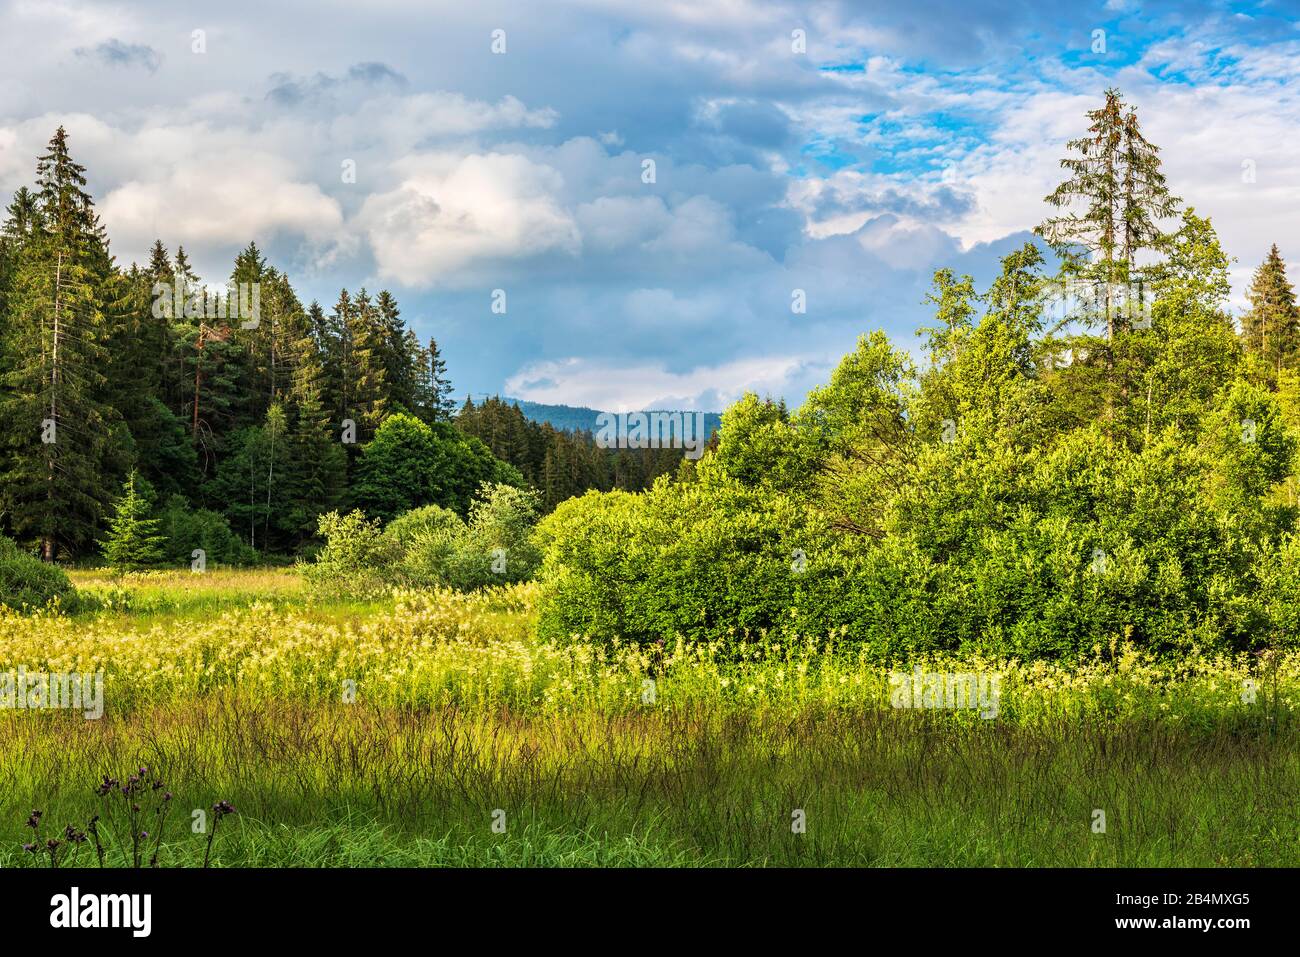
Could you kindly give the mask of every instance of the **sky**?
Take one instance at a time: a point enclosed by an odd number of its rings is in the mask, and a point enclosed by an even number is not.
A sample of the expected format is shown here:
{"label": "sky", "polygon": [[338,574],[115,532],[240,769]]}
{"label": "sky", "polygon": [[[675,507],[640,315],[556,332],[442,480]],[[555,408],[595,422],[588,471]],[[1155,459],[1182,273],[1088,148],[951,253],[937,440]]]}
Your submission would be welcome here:
{"label": "sky", "polygon": [[60,123],[87,175],[119,264],[143,261],[155,238],[186,250],[204,281],[225,283],[237,251],[252,239],[306,300],[332,306],[341,288],[390,289],[421,338],[436,337],[458,395],[489,393],[618,411],[657,408],[720,410],[748,390],[800,403],[865,332],[883,328],[904,349],[929,317],[922,301],[936,268],[972,274],[982,287],[1048,212],[1042,198],[1060,181],[1064,141],[1081,134],[1107,86],[1120,87],[1162,155],[1171,190],[1213,223],[1234,264],[1234,308],[1271,243],[1300,262],[1300,2],[1005,0],[788,3],[780,0],[550,0],[546,3],[228,0],[220,4],[0,0],[0,203],[33,180],[35,159]]}

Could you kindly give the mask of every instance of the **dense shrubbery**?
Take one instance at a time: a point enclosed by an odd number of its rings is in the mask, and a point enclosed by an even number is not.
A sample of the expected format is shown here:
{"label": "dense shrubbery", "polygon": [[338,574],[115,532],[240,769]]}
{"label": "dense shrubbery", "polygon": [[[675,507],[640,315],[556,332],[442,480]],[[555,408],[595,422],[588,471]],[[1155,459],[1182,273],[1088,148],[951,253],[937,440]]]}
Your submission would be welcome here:
{"label": "dense shrubbery", "polygon": [[165,537],[164,558],[169,563],[187,565],[193,560],[193,549],[202,549],[207,562],[234,565],[246,565],[257,561],[258,553],[235,534],[224,516],[217,512],[206,509],[192,509],[182,495],[171,495],[158,515],[159,521],[158,531]]}
{"label": "dense shrubbery", "polygon": [[394,585],[413,587],[450,587],[464,591],[527,580],[534,576],[541,556],[532,539],[539,511],[539,494],[507,485],[484,485],[470,505],[468,522],[446,507],[428,505],[402,513],[383,527],[378,519],[369,520],[359,509],[342,516],[332,511],[320,519],[319,532],[326,542],[313,563],[304,565],[304,573],[315,588],[357,595],[375,595]]}
{"label": "dense shrubbery", "polygon": [[477,490],[486,482],[524,486],[523,476],[517,469],[495,458],[482,442],[461,432],[445,422],[425,423],[412,416],[399,413],[387,417],[377,430],[373,439],[362,448],[353,495],[356,506],[370,516],[388,521],[412,509],[431,504],[450,509],[465,516]]}
{"label": "dense shrubbery", "polygon": [[44,562],[22,550],[10,539],[0,536],[0,604],[19,610],[25,608],[34,609],[46,606],[53,600],[65,601],[75,594],[73,587],[62,569]]}
{"label": "dense shrubbery", "polygon": [[543,577],[547,585],[539,619],[541,637],[552,639],[577,634],[645,641],[681,634],[717,638],[767,628],[788,615],[803,580],[793,569],[806,561],[800,555],[817,555],[825,534],[816,528],[817,517],[785,496],[760,492],[723,477],[714,482],[672,483],[662,478],[645,494],[591,492],[563,504],[542,522],[538,537],[546,553]]}
{"label": "dense shrubbery", "polygon": [[1300,394],[1243,350],[1221,308],[1225,260],[1207,222],[1188,213],[1156,290],[1155,328],[1125,331],[1116,345],[1086,339],[1094,357],[1059,363],[1060,341],[1043,332],[1046,295],[1041,256],[1032,245],[1010,255],[978,318],[973,287],[941,271],[935,278],[939,321],[924,372],[880,334],[867,337],[796,413],[749,395],[725,413],[719,447],[682,481],[662,480],[647,494],[593,493],[561,505],[539,529],[545,555],[539,629],[544,637],[639,641],[836,635],[882,659],[931,650],[1069,659],[1125,639],[1158,652],[1252,649],[1295,641],[1300,614],[1294,468]]}

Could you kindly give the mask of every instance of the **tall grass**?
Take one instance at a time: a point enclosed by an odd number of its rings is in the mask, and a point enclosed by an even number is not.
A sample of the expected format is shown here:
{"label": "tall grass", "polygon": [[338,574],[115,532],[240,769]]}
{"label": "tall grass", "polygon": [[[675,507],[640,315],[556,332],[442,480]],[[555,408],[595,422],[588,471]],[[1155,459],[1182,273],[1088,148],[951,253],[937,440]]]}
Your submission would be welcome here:
{"label": "tall grass", "polygon": [[[36,807],[55,828],[93,815],[95,783],[143,763],[163,774],[183,814],[229,799],[238,808],[212,849],[216,866],[417,864],[658,865],[1293,865],[1300,861],[1300,731],[1293,717],[1300,694],[1300,658],[1202,657],[1162,662],[1115,642],[1077,666],[937,658],[888,664],[830,638],[644,647],[538,643],[533,636],[535,585],[475,592],[400,592],[379,603],[313,602],[290,571],[140,577],[98,584],[83,572],[81,587],[124,589],[124,605],[74,614],[0,615],[0,670],[106,671],[105,717],[95,722],[65,711],[0,711],[0,865],[35,862],[21,852],[23,820]],[[987,721],[971,711],[915,711],[890,708],[889,670],[1000,673],[998,716]],[[206,838],[181,827],[159,851],[161,864],[201,864]],[[1105,834],[1092,830],[1097,810],[1105,812]],[[496,810],[504,811],[504,833],[491,829]]]}
{"label": "tall grass", "polygon": [[[59,714],[7,724],[0,773],[0,864],[20,864],[21,822],[31,807],[41,807],[54,826],[93,814],[92,784],[102,774],[140,760],[159,770],[176,794],[181,817],[226,796],[239,808],[215,850],[216,865],[546,864],[1159,866],[1294,865],[1300,858],[1299,743],[1294,732],[1194,731],[1160,722],[1111,723],[1083,717],[1030,727],[1000,722],[967,723],[938,712],[811,710],[797,717],[695,708],[617,715],[469,711],[453,706],[424,710],[256,701],[221,694],[90,723]],[[163,864],[196,863],[205,838],[182,830],[159,853]],[[1106,812],[1106,833],[1093,831],[1094,810]],[[793,829],[794,811],[804,811],[805,834]],[[493,813],[503,811],[504,833],[492,831]]]}

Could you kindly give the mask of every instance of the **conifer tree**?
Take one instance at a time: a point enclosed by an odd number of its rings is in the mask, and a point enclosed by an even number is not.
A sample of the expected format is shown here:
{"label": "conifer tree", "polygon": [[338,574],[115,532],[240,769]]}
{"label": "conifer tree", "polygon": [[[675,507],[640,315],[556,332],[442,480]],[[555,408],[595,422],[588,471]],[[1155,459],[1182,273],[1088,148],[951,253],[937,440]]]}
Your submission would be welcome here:
{"label": "conifer tree", "polygon": [[386,342],[382,318],[377,307],[363,287],[353,303],[348,326],[349,335],[351,380],[348,384],[351,394],[352,417],[358,426],[358,442],[368,441],[388,413],[390,404],[385,359]]}
{"label": "conifer tree", "polygon": [[103,477],[113,411],[105,402],[106,324],[104,313],[105,284],[112,265],[90,195],[85,190],[85,169],[70,157],[66,132],[61,126],[38,161],[35,203],[25,203],[19,215],[35,217],[29,225],[13,221],[5,228],[8,235],[26,234],[11,265],[0,371],[0,506],[17,534],[40,538],[42,558],[53,562],[60,547],[75,548],[92,538],[106,504]]}
{"label": "conifer tree", "polygon": [[1275,377],[1284,368],[1293,365],[1300,347],[1300,316],[1293,287],[1286,275],[1286,268],[1277,246],[1273,244],[1268,255],[1256,271],[1247,294],[1251,308],[1242,318],[1242,341],[1248,352],[1259,357]]}
{"label": "conifer tree", "polygon": [[1046,219],[1036,230],[1064,260],[1064,278],[1076,281],[1075,289],[1088,288],[1095,309],[1083,318],[1104,326],[1108,341],[1123,327],[1129,287],[1145,280],[1138,256],[1144,251],[1164,249],[1169,237],[1161,228],[1161,221],[1176,214],[1181,201],[1168,191],[1157,148],[1142,135],[1135,109],[1124,103],[1118,89],[1107,89],[1103,106],[1088,113],[1089,134],[1066,143],[1070,154],[1059,162],[1070,175],[1044,201],[1065,213]]}
{"label": "conifer tree", "polygon": [[136,489],[138,474],[132,469],[123,486],[122,494],[115,502],[106,537],[100,544],[104,558],[118,572],[136,570],[162,561],[165,537],[158,534],[159,520],[150,518],[151,502]]}
{"label": "conifer tree", "polygon": [[428,369],[430,398],[429,403],[434,419],[441,421],[450,420],[456,409],[452,385],[447,373],[446,363],[442,357],[436,340],[430,336],[428,347],[425,353]]}

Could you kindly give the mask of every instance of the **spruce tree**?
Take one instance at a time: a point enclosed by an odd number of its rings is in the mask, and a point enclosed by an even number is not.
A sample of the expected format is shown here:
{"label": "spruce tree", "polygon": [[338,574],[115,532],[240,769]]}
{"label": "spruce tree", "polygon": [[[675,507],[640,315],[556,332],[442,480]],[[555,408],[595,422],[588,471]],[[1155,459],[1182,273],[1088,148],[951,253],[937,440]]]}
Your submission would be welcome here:
{"label": "spruce tree", "polygon": [[388,413],[390,404],[385,357],[386,338],[383,320],[377,307],[363,287],[358,293],[352,305],[349,324],[350,368],[351,380],[348,384],[351,394],[351,418],[356,422],[358,429],[358,442],[368,441]]}
{"label": "spruce tree", "polygon": [[137,473],[132,469],[123,486],[122,494],[115,502],[106,538],[100,543],[104,559],[118,572],[136,570],[162,561],[165,537],[157,533],[160,521],[149,517],[151,504],[145,495],[139,493],[136,487]]}
{"label": "spruce tree", "polygon": [[28,225],[12,221],[6,228],[7,235],[26,234],[11,265],[0,365],[0,504],[16,534],[40,539],[42,558],[53,562],[61,546],[74,549],[91,539],[106,505],[104,477],[113,412],[105,401],[107,357],[106,286],[113,267],[91,198],[85,190],[85,168],[71,159],[65,129],[59,127],[37,165],[37,190],[34,204],[25,205],[21,215],[35,217]]}
{"label": "spruce tree", "polygon": [[1256,271],[1247,294],[1251,309],[1242,317],[1242,341],[1247,351],[1261,360],[1274,376],[1293,364],[1300,347],[1300,316],[1293,287],[1286,275],[1286,268],[1277,246],[1273,244],[1268,255]]}
{"label": "spruce tree", "polygon": [[430,405],[435,419],[441,421],[450,420],[456,409],[452,385],[447,373],[446,363],[442,357],[436,340],[431,336],[425,356],[428,364],[430,389]]}
{"label": "spruce tree", "polygon": [[1125,300],[1131,287],[1145,281],[1144,271],[1138,260],[1143,251],[1164,249],[1170,237],[1161,229],[1161,221],[1175,215],[1181,201],[1168,191],[1157,148],[1142,135],[1135,110],[1124,103],[1119,90],[1107,89],[1103,106],[1087,113],[1090,124],[1087,136],[1067,142],[1068,155],[1059,164],[1071,174],[1044,201],[1065,213],[1046,219],[1035,231],[1044,237],[1063,261],[1063,278],[1074,282],[1073,290],[1086,290],[1095,307],[1084,319],[1105,326],[1107,341],[1124,327]]}

